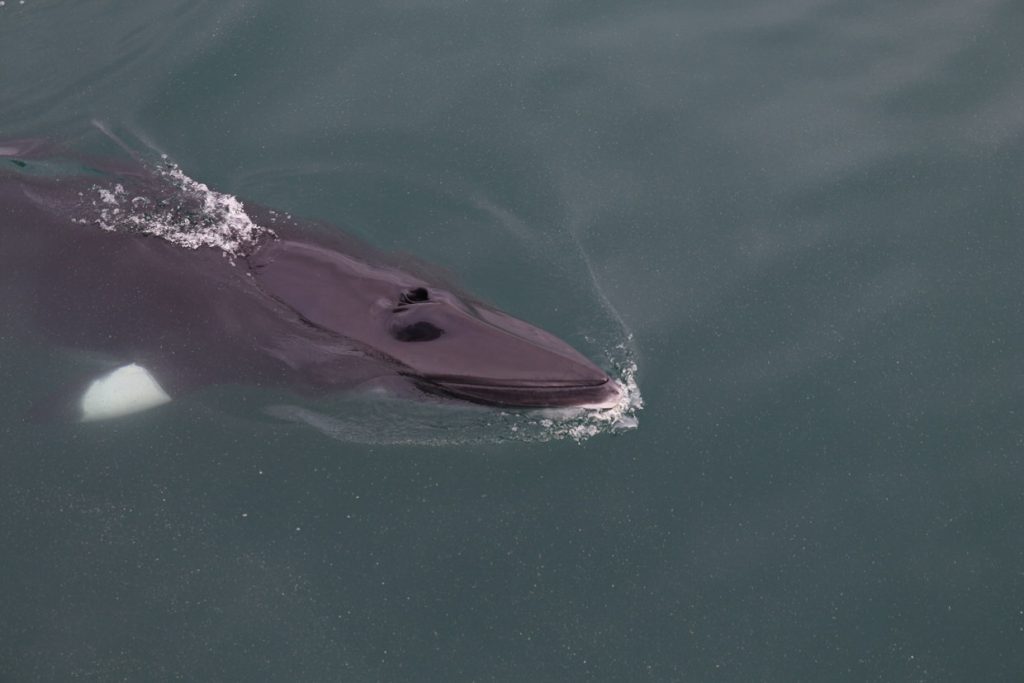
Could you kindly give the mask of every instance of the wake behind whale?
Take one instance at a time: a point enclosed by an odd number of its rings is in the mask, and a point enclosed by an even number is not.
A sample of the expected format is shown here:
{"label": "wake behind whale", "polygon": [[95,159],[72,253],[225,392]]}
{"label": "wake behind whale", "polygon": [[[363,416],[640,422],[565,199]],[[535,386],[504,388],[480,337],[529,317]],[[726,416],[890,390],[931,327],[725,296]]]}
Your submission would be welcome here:
{"label": "wake behind whale", "polygon": [[[386,391],[387,395],[415,399],[392,442],[435,442],[445,421],[455,422],[464,439],[584,437],[633,426],[640,403],[629,360],[607,358],[619,375],[614,378],[557,337],[450,288],[401,269],[373,250],[268,209],[248,205],[195,181],[171,164],[89,165],[70,172],[66,162],[27,158],[17,143],[0,144],[0,233],[4,241],[1,276],[30,307],[34,324],[62,347],[101,352],[112,364],[106,373],[82,379],[60,402],[63,412],[81,420],[108,417],[156,406],[211,384],[285,388],[299,400],[269,407],[268,414],[314,427],[338,439],[388,441],[379,428],[361,437],[351,414],[362,412],[361,426],[374,421],[364,408],[383,403],[346,401],[327,414],[321,408],[340,390]],[[425,407],[431,415],[419,423],[410,416]],[[134,405],[124,396],[141,389],[144,396]],[[500,435],[483,436],[496,421]]]}

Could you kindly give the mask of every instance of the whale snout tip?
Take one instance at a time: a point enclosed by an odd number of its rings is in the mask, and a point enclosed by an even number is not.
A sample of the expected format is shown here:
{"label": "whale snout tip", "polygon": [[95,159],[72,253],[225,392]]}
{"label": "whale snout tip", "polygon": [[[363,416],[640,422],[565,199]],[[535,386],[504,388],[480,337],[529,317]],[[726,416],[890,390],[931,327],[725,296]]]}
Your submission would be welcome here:
{"label": "whale snout tip", "polygon": [[605,383],[601,385],[600,390],[594,392],[594,398],[588,402],[578,404],[574,407],[591,410],[608,410],[619,406],[625,394],[622,385],[614,379],[607,377]]}

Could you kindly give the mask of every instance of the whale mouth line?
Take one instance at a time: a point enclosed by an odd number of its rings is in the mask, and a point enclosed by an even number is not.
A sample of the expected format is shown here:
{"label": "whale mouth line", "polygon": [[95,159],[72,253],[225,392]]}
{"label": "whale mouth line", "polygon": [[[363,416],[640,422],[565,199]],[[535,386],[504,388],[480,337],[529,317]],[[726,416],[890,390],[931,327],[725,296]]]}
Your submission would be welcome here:
{"label": "whale mouth line", "polygon": [[591,380],[577,379],[568,380],[552,379],[533,380],[529,379],[492,379],[455,376],[424,376],[425,380],[448,387],[466,387],[516,390],[517,389],[535,389],[539,390],[550,389],[554,390],[563,389],[588,389],[600,387],[609,383],[609,378],[604,378]]}
{"label": "whale mouth line", "polygon": [[607,378],[600,380],[505,380],[493,381],[477,379],[455,381],[429,377],[419,384],[427,391],[439,391],[450,396],[475,403],[500,407],[533,409],[554,408],[587,408],[602,409],[616,406],[622,396],[616,383]]}

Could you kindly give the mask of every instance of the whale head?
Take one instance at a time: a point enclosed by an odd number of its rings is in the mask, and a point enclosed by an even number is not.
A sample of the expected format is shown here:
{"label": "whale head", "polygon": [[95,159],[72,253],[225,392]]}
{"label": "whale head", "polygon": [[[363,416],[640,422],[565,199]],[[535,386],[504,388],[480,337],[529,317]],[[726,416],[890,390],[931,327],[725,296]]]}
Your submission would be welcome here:
{"label": "whale head", "polygon": [[619,386],[605,372],[558,337],[489,306],[465,298],[443,287],[435,286],[395,268],[375,266],[313,243],[276,240],[264,245],[248,259],[254,278],[262,291],[292,309],[306,323],[359,344],[371,354],[391,360],[399,372],[424,390],[488,405],[528,408],[571,407],[610,407],[620,400]]}

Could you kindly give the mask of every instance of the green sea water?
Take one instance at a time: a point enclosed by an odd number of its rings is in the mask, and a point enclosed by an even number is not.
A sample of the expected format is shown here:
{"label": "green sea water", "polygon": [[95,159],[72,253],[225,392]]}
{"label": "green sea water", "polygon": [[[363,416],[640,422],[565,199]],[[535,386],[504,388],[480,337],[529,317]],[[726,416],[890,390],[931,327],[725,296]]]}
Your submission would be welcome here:
{"label": "green sea water", "polygon": [[1024,352],[1024,270],[1024,5],[1012,0],[876,2],[381,1],[360,3],[6,1],[0,5],[0,141],[33,137],[91,156],[125,155],[111,134],[145,157],[167,154],[190,177],[222,192],[332,225],[374,245],[432,263],[470,292],[563,337],[638,387],[627,423],[593,423],[580,433],[527,427],[494,410],[447,416],[407,402],[344,396],[286,411],[256,408],[266,394],[245,386],[217,387],[127,419],[91,425],[23,423],[23,405],[60,384],[79,357],[0,329],[0,681],[1012,681],[1024,678]]}

